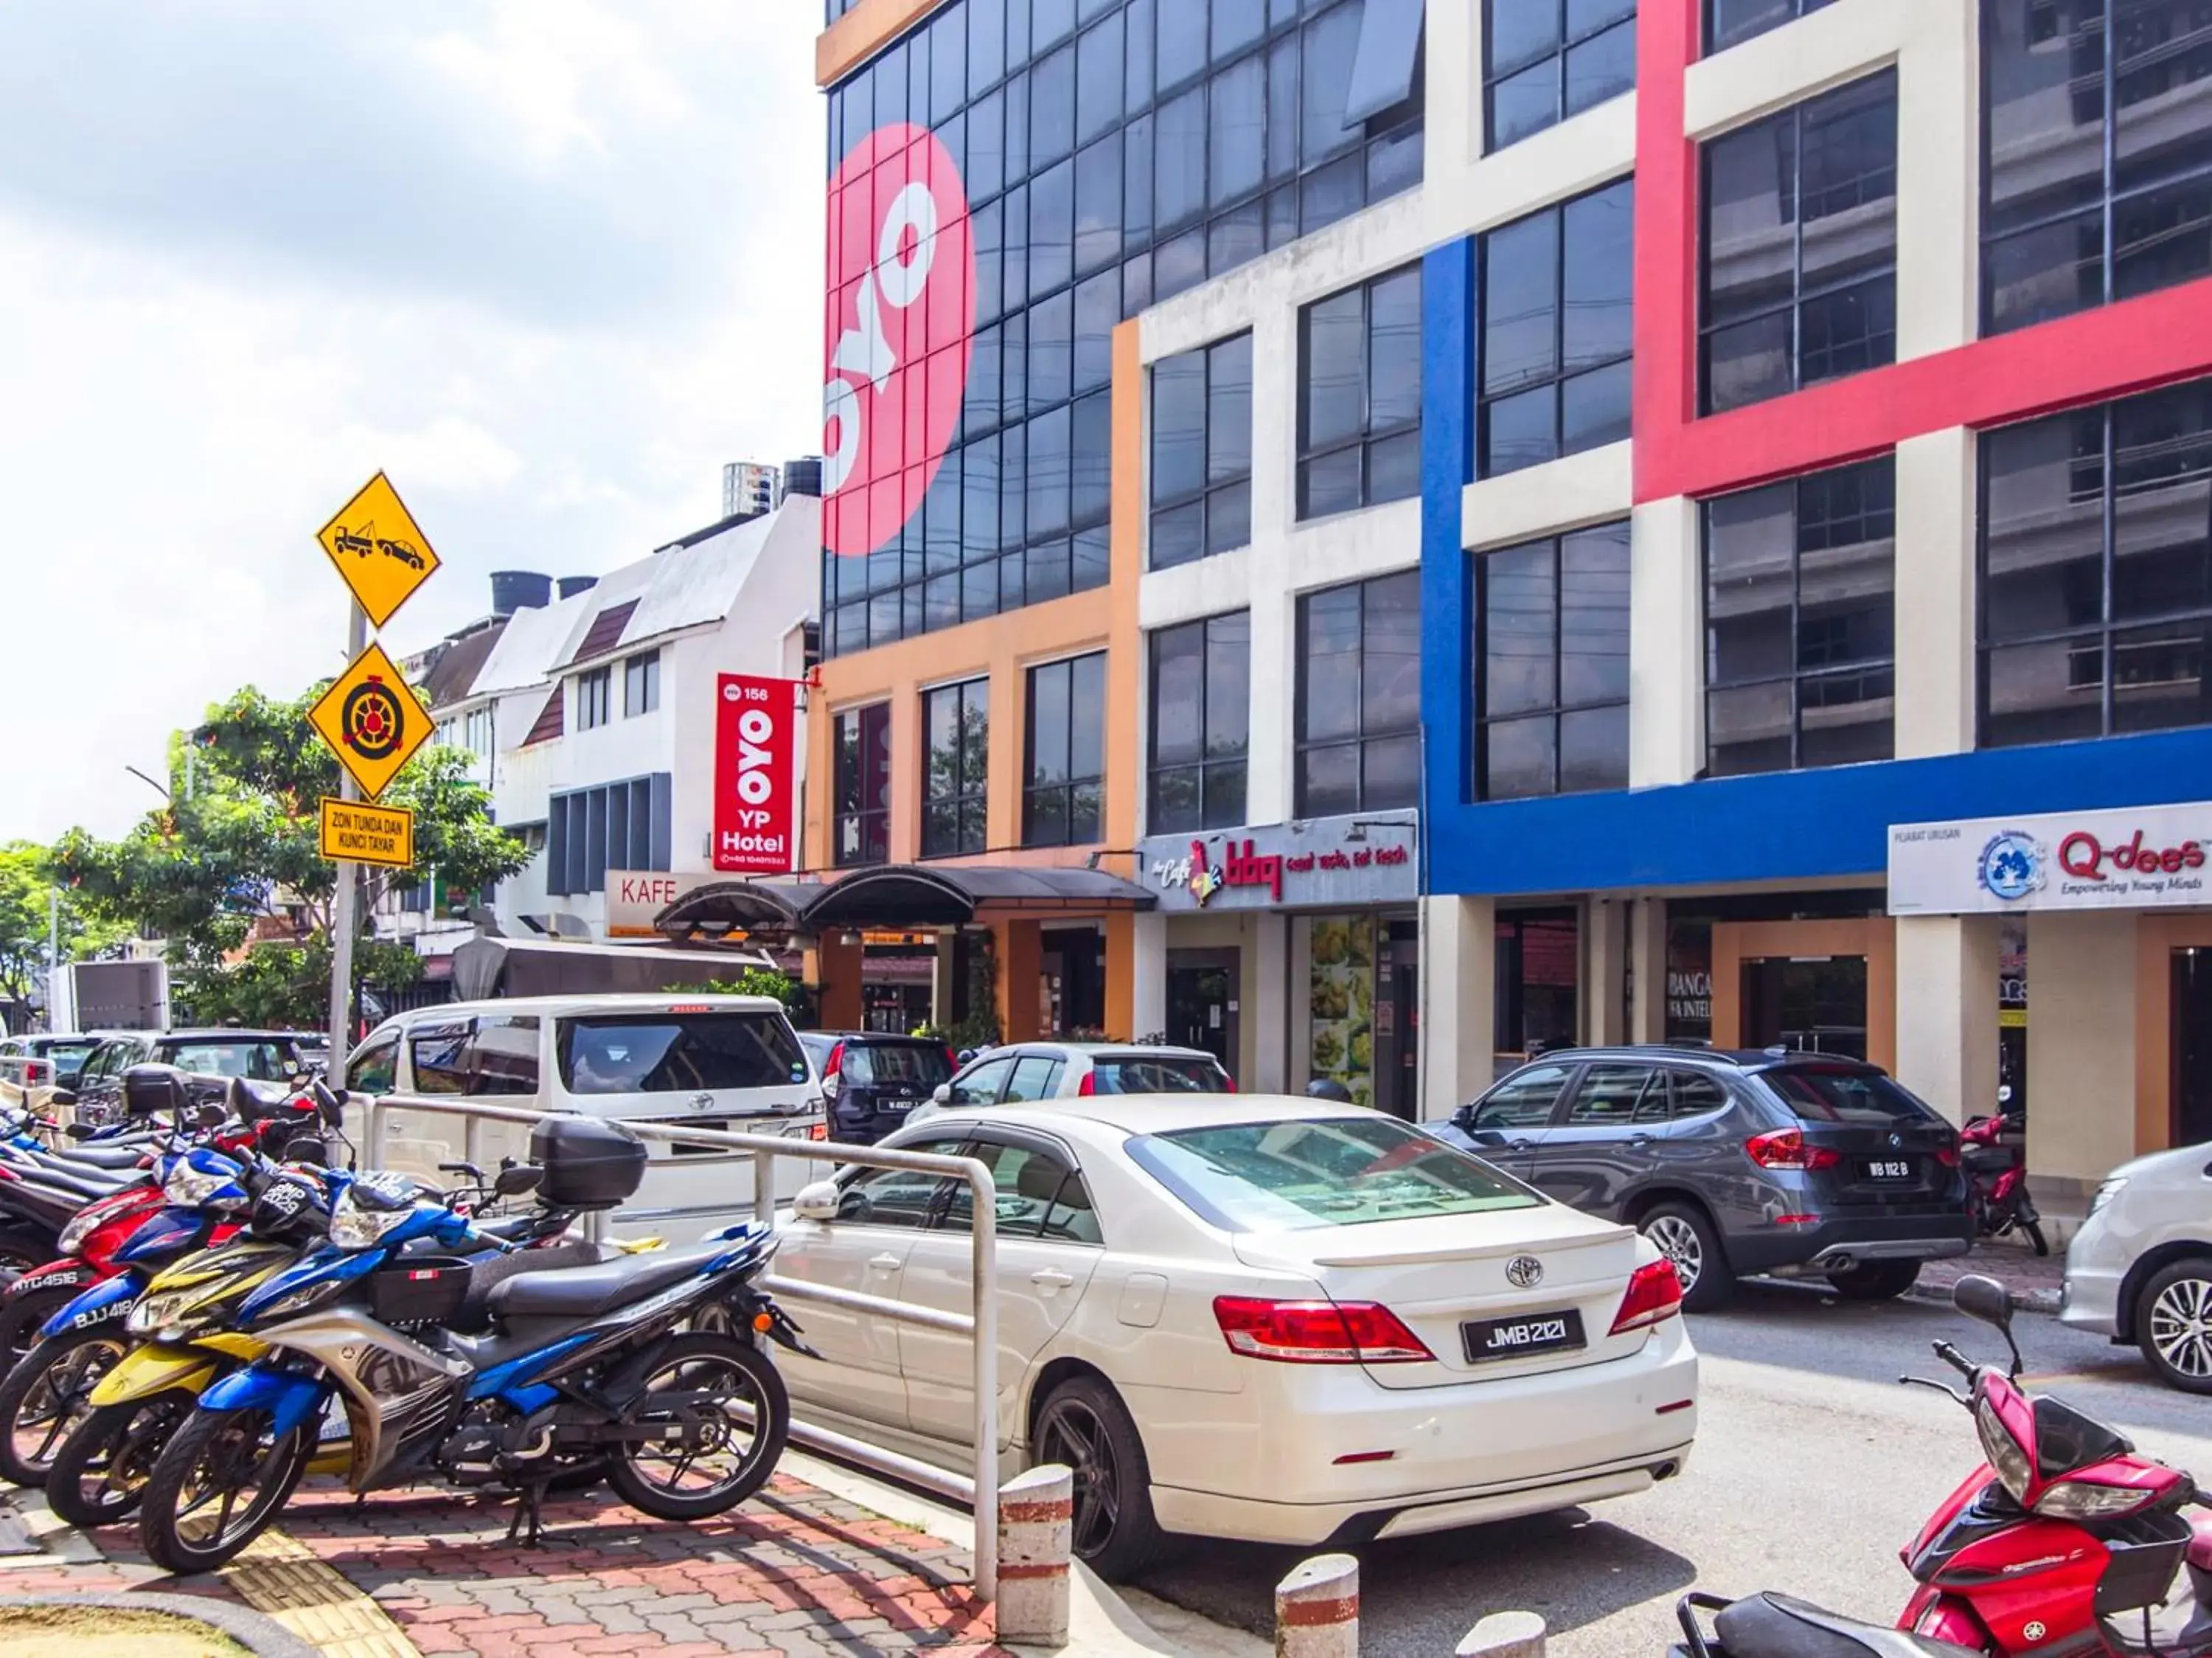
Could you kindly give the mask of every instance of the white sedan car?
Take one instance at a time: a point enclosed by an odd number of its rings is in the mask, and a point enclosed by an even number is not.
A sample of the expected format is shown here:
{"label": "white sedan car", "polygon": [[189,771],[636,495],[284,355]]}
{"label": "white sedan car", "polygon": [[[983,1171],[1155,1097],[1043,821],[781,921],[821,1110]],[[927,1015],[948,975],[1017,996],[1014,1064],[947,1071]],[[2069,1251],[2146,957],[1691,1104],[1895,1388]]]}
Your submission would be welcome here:
{"label": "white sedan car", "polygon": [[[1673,1271],[1636,1232],[1557,1204],[1424,1131],[1376,1112],[1280,1096],[1105,1096],[952,1112],[899,1131],[884,1145],[981,1158],[997,1185],[1001,1470],[1005,1476],[1038,1461],[1066,1462],[1077,1471],[1076,1553],[1103,1575],[1127,1576],[1178,1533],[1306,1545],[1440,1530],[1634,1493],[1682,1472],[1696,1431],[1698,1371]],[[822,1361],[778,1353],[802,1417],[956,1471],[971,1463],[972,1385],[968,1338],[800,1301],[791,1308]],[[849,1167],[800,1196],[775,1261],[778,1277],[962,1312],[971,1307],[969,1196],[964,1184],[909,1173]]]}

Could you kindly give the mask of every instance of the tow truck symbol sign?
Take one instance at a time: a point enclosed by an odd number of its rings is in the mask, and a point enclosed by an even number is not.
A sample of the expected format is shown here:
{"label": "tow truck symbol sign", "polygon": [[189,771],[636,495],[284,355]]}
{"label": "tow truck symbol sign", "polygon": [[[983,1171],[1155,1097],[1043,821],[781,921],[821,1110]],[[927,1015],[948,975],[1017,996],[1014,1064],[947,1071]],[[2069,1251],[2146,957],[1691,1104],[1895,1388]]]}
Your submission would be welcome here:
{"label": "tow truck symbol sign", "polygon": [[407,540],[397,538],[377,538],[373,521],[364,523],[357,533],[341,524],[334,531],[334,544],[339,551],[366,558],[373,550],[416,570],[424,569],[424,560],[421,553]]}

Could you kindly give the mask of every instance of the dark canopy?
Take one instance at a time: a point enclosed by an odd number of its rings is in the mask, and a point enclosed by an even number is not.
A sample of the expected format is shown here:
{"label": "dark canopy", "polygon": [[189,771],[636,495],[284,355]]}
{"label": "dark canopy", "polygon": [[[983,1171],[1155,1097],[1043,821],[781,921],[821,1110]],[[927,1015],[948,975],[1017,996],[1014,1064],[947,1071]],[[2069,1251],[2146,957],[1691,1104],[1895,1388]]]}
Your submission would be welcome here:
{"label": "dark canopy", "polygon": [[1043,867],[888,865],[862,869],[832,883],[816,885],[732,881],[698,889],[676,902],[655,919],[659,931],[678,938],[743,930],[899,930],[965,924],[998,911],[1058,911],[1073,914],[1154,908],[1155,896],[1121,877],[1092,869]]}

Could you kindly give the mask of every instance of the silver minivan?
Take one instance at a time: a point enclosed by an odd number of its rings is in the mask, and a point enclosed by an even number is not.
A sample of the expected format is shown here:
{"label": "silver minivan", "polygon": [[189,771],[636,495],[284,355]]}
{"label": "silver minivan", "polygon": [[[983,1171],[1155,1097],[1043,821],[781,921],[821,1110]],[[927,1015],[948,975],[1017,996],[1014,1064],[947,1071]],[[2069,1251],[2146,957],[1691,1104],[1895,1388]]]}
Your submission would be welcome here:
{"label": "silver minivan", "polygon": [[[398,1015],[374,1029],[351,1053],[344,1076],[349,1093],[396,1098],[385,1114],[383,1166],[434,1180],[440,1165],[468,1160],[490,1169],[502,1156],[526,1157],[530,1130],[525,1125],[480,1119],[473,1126],[463,1117],[405,1107],[407,1099],[457,1099],[498,1106],[820,1141],[827,1137],[822,1088],[781,1003],[763,997],[659,994],[526,997],[442,1005]],[[752,1214],[755,1170],[750,1156],[647,1142],[652,1161],[636,1197],[614,1218],[684,1239]],[[812,1161],[792,1158],[775,1163],[775,1195],[785,1201],[822,1173]]]}

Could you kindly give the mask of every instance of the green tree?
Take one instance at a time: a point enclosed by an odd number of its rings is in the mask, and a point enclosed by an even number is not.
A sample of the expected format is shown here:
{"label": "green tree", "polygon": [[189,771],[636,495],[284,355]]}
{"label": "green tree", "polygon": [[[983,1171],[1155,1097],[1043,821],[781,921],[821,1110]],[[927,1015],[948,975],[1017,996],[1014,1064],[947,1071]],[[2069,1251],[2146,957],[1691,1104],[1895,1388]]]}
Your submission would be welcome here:
{"label": "green tree", "polygon": [[[19,841],[0,845],[0,1000],[24,1010],[46,962],[54,917],[51,906],[56,883],[46,849],[29,842]],[[91,925],[75,903],[64,901],[59,909],[59,942],[63,960],[81,959],[118,942],[128,930],[116,925]]]}
{"label": "green tree", "polygon": [[[204,722],[172,742],[170,803],[112,842],[74,829],[52,849],[52,865],[88,917],[141,930],[167,941],[178,1000],[196,1019],[250,1018],[255,1022],[319,1026],[325,1020],[337,870],[319,851],[319,799],[338,794],[337,762],[305,717],[325,685],[287,701],[248,686],[210,710]],[[416,863],[409,869],[366,869],[358,914],[356,983],[405,984],[420,970],[411,952],[374,946],[370,917],[386,892],[436,876],[450,887],[477,889],[520,872],[530,857],[521,841],[490,822],[489,793],[470,778],[471,756],[449,747],[428,745],[398,775],[381,802],[414,810]]]}

